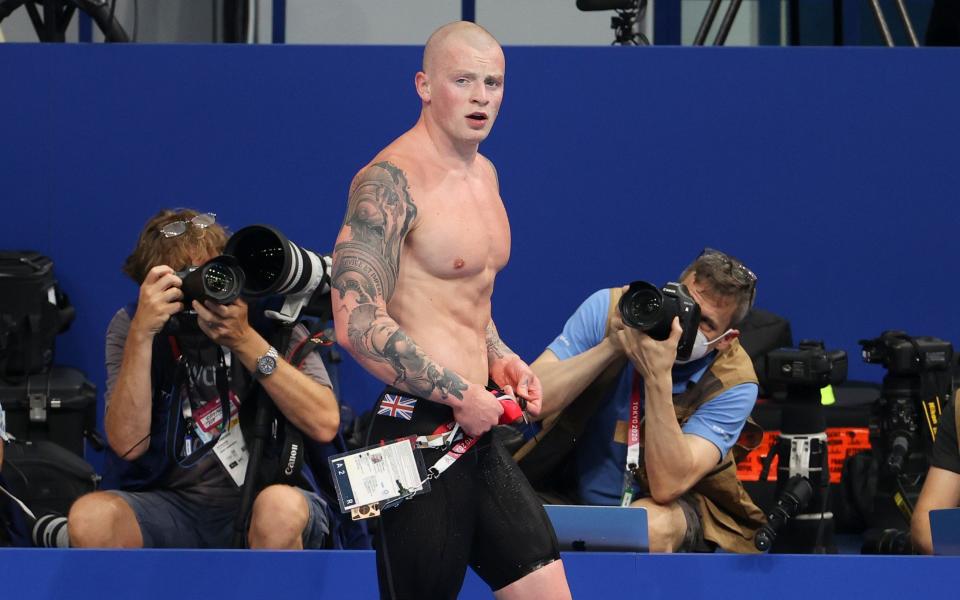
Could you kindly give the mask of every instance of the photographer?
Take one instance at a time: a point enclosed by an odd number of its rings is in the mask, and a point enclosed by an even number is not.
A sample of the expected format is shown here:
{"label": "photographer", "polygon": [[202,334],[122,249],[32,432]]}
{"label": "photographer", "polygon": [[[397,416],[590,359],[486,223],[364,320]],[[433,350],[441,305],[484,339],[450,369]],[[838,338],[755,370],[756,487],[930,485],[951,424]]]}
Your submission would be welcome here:
{"label": "photographer", "polygon": [[[105,425],[109,441],[108,476],[115,475],[118,491],[96,492],[82,497],[72,506],[68,520],[71,545],[83,547],[170,547],[207,548],[230,547],[248,454],[237,415],[254,378],[288,421],[310,439],[323,443],[334,438],[339,426],[339,409],[320,357],[311,351],[298,370],[279,355],[268,341],[274,328],[257,320],[258,314],[241,299],[221,305],[208,300],[184,305],[181,273],[221,254],[228,236],[212,215],[189,210],[163,210],[147,222],[123,270],[141,286],[138,301],[116,313],[107,330],[106,353],[107,378]],[[289,485],[271,485],[260,492],[254,503],[246,542],[253,548],[322,547],[330,530],[329,508],[317,494]],[[307,337],[306,328],[297,324],[283,353],[287,354]]]}
{"label": "photographer", "polygon": [[683,332],[678,318],[673,318],[667,339],[659,342],[640,330],[624,325],[617,304],[627,287],[599,291],[590,296],[567,321],[562,333],[531,366],[542,382],[544,431],[516,453],[519,463],[544,498],[560,503],[636,506],[647,508],[651,551],[713,551],[717,546],[735,552],[754,552],[753,534],[763,521],[763,513],[752,503],[737,479],[732,452],[757,398],[757,381],[750,358],[740,346],[736,326],[748,312],[755,296],[756,276],[740,262],[720,252],[706,249],[682,274],[680,280],[700,309],[699,329],[688,360],[677,360],[678,342]]}
{"label": "photographer", "polygon": [[914,550],[920,553],[933,554],[931,527],[929,515],[931,510],[954,508],[960,506],[960,448],[957,434],[958,428],[957,419],[960,394],[950,402],[946,402],[936,436],[929,469],[911,519],[911,534]]}

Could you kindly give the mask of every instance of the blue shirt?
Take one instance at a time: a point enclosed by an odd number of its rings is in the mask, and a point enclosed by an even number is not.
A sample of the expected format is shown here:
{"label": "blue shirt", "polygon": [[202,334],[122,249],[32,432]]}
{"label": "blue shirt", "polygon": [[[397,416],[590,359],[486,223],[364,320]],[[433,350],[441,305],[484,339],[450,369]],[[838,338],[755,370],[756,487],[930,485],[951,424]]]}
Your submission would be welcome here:
{"label": "blue shirt", "polygon": [[[626,461],[626,443],[614,441],[617,421],[628,421],[630,406],[630,396],[636,371],[629,362],[619,375],[616,384],[589,423],[584,435],[575,447],[575,461],[578,474],[580,501],[586,504],[618,505],[621,499]],[[721,458],[734,446],[756,400],[759,389],[756,384],[748,383],[732,387],[701,406],[682,427],[683,433],[696,435],[714,443]],[[602,289],[589,296],[568,320],[562,332],[548,347],[561,361],[575,356],[599,344],[604,338],[610,298],[610,290]],[[672,373],[674,394],[681,393],[698,382],[717,356],[715,351],[700,359],[683,365],[675,365]]]}

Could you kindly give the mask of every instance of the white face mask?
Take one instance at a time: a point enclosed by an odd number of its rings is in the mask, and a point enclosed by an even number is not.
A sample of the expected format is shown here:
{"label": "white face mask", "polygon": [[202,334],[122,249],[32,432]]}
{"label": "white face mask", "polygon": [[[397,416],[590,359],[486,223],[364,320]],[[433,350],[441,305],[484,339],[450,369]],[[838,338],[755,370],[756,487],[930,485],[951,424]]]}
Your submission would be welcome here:
{"label": "white face mask", "polygon": [[685,364],[699,359],[707,355],[709,351],[709,345],[714,343],[720,340],[734,330],[729,329],[713,340],[708,340],[703,332],[698,329],[695,341],[689,358],[684,360],[676,360],[675,364]]}

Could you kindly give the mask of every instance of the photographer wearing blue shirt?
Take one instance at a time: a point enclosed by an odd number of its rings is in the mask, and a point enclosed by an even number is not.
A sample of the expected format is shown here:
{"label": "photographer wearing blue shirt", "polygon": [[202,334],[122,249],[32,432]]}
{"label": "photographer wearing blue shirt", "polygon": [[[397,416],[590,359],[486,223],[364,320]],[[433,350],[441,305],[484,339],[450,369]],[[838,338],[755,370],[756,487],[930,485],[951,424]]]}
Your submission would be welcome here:
{"label": "photographer wearing blue shirt", "polygon": [[[552,499],[563,503],[638,506],[648,510],[651,551],[711,551],[718,546],[734,552],[754,552],[753,534],[763,521],[763,513],[752,502],[737,479],[733,451],[757,398],[758,386],[751,360],[739,344],[736,325],[745,317],[755,298],[756,276],[739,261],[719,251],[705,250],[683,273],[679,279],[690,299],[699,305],[700,319],[695,342],[687,331],[689,358],[678,361],[678,343],[684,333],[678,318],[673,318],[661,342],[635,327],[625,326],[617,305],[627,287],[601,290],[590,296],[568,320],[562,332],[531,366],[543,383],[543,433],[519,450],[515,457],[538,489],[562,487]],[[555,430],[569,442],[568,454],[537,447],[553,436]],[[547,461],[556,465],[563,474],[557,479],[557,468],[544,468]]]}

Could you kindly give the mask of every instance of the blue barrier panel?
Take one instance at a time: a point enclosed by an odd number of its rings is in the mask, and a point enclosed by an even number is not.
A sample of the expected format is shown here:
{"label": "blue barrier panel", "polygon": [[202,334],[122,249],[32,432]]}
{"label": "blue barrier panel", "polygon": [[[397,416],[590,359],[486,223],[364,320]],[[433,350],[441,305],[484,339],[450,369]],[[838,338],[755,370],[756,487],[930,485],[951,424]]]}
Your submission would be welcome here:
{"label": "blue barrier panel", "polygon": [[[596,289],[641,278],[661,282],[674,278],[704,246],[725,249],[743,259],[759,276],[758,305],[791,318],[795,338],[817,338],[851,353],[850,378],[880,380],[882,368],[859,362],[857,341],[893,327],[957,342],[958,314],[951,300],[960,294],[949,245],[960,223],[955,147],[960,137],[960,81],[949,68],[960,60],[960,49],[810,48],[558,48],[508,47],[506,94],[500,118],[482,149],[496,164],[513,234],[512,260],[497,282],[493,313],[505,341],[530,361],[549,343],[581,300]],[[0,74],[5,110],[0,148],[0,246],[37,248],[55,258],[58,277],[77,307],[77,321],[58,341],[56,361],[83,369],[103,389],[103,334],[114,311],[137,294],[119,271],[142,223],[161,206],[186,205],[213,211],[234,230],[257,221],[274,224],[300,245],[329,252],[341,223],[350,179],[377,151],[414,123],[420,106],[412,85],[421,57],[417,47],[56,45],[0,45]],[[360,409],[370,405],[380,386],[348,360],[343,369],[343,399]]]}
{"label": "blue barrier panel", "polygon": [[[377,597],[373,551],[283,552],[268,551],[92,550],[0,549],[0,590],[3,598],[42,600],[130,600],[169,600],[173,598],[208,598],[212,595],[238,600],[273,598],[339,598],[362,599]],[[765,555],[758,556],[597,553],[565,553],[563,557],[573,596],[579,600],[619,598],[660,599],[775,598],[779,600],[809,600],[813,598],[890,598],[949,597],[960,583],[960,557],[897,557]],[[489,590],[475,574],[468,573],[461,599],[490,598]]]}

